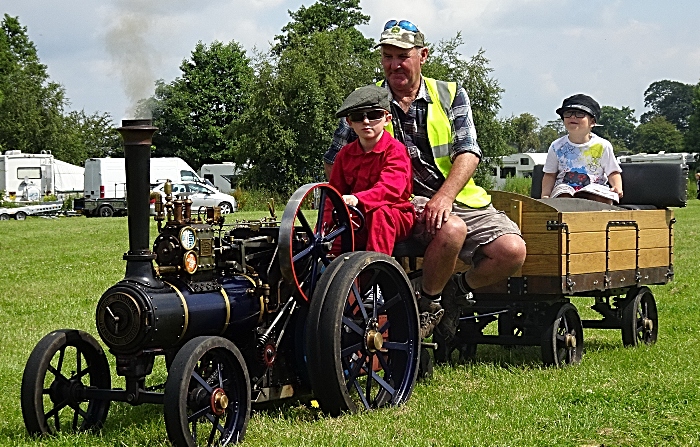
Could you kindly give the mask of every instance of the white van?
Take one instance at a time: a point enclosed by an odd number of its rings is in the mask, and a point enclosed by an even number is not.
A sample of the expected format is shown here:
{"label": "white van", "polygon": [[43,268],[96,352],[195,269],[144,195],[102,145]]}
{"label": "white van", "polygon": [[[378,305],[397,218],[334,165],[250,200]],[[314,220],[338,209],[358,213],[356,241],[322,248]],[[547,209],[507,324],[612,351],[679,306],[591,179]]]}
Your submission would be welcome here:
{"label": "white van", "polygon": [[[124,198],[126,194],[126,186],[125,163],[124,158],[92,158],[85,160],[84,195],[86,199],[95,198]],[[150,176],[149,183],[154,186],[167,180],[176,181],[202,181],[196,173],[185,161],[177,157],[150,158]]]}

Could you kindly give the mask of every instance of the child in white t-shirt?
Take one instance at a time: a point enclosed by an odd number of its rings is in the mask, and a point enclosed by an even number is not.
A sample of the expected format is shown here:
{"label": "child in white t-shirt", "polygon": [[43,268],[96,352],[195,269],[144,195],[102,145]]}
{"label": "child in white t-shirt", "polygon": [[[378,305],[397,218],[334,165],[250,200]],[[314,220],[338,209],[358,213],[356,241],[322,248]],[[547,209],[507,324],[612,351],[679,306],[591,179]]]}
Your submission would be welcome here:
{"label": "child in white t-shirt", "polygon": [[568,134],[554,141],[550,146],[543,170],[544,174],[542,181],[542,198],[567,197],[583,198],[611,204],[619,201],[623,194],[622,188],[621,169],[616,159],[610,142],[592,133],[592,129],[600,115],[600,105],[588,95],[578,94],[565,99],[562,106],[555,112],[561,116]]}

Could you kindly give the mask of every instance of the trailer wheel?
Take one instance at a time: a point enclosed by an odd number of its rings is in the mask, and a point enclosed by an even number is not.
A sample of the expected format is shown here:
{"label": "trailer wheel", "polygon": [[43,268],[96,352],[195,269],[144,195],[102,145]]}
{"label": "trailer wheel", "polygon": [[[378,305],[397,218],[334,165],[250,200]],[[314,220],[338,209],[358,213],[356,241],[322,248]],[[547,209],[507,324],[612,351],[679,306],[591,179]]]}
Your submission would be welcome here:
{"label": "trailer wheel", "polygon": [[9,220],[9,215],[7,213],[4,213],[0,214],[0,220]]}
{"label": "trailer wheel", "polygon": [[24,220],[27,218],[27,214],[26,213],[22,211],[18,211],[14,216],[15,219],[18,220]]}
{"label": "trailer wheel", "polygon": [[23,419],[28,432],[32,435],[56,434],[61,431],[72,432],[100,429],[106,419],[110,404],[110,400],[84,399],[80,394],[88,387],[95,387],[99,389],[111,389],[111,380],[109,366],[105,353],[96,340],[90,334],[77,330],[65,329],[52,332],[43,337],[32,351],[23,373],[21,388],[21,403]]}
{"label": "trailer wheel", "polygon": [[178,351],[171,365],[165,386],[164,405],[164,419],[169,439],[177,447],[211,446],[223,446],[243,440],[250,415],[251,403],[250,381],[243,357],[237,347],[229,340],[219,337],[200,336],[189,341]]}
{"label": "trailer wheel", "polygon": [[114,213],[114,209],[111,206],[107,205],[103,205],[99,207],[98,212],[99,216],[102,217],[113,217]]}
{"label": "trailer wheel", "polygon": [[582,358],[584,344],[582,323],[577,310],[573,304],[569,303],[565,303],[562,305],[555,305],[552,309],[549,314],[554,316],[550,325],[543,331],[541,345],[542,359],[545,365],[560,367],[572,364],[578,364]]}
{"label": "trailer wheel", "polygon": [[655,343],[658,337],[658,316],[656,303],[653,295],[651,291],[648,287],[641,287],[639,288],[632,288],[627,295],[627,303],[622,310],[622,326],[621,330],[623,345],[629,347],[637,346],[642,343],[649,344]]}
{"label": "trailer wheel", "polygon": [[403,403],[409,398],[414,387],[418,371],[420,344],[417,306],[410,283],[403,269],[389,256],[374,252],[358,252],[345,256],[336,262],[342,264],[331,272],[333,277],[327,287],[317,287],[309,312],[309,321],[318,323],[307,328],[307,344],[309,376],[314,394],[324,412],[334,415],[347,411],[354,412],[360,409],[371,409]]}
{"label": "trailer wheel", "polygon": [[[296,288],[303,300],[307,301],[311,297],[322,272],[337,255],[353,251],[354,245],[352,223],[348,209],[336,189],[327,184],[318,183],[304,185],[293,194],[285,208],[280,226],[278,243],[280,270],[285,280]],[[315,207],[318,199],[317,220],[315,224],[304,215],[303,210]]]}

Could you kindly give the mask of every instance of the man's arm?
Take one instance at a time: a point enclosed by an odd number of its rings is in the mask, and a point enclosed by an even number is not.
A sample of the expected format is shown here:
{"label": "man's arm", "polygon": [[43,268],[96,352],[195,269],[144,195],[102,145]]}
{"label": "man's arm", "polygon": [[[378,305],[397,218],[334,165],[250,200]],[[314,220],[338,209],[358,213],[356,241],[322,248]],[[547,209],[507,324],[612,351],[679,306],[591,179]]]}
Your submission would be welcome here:
{"label": "man's arm", "polygon": [[452,167],[445,181],[438,191],[425,206],[426,227],[431,234],[441,228],[443,222],[448,219],[455,199],[473,175],[480,161],[482,153],[477,141],[476,129],[474,124],[470,102],[465,89],[459,86],[452,104],[448,112],[448,117],[453,125],[453,142],[450,155],[452,160]]}

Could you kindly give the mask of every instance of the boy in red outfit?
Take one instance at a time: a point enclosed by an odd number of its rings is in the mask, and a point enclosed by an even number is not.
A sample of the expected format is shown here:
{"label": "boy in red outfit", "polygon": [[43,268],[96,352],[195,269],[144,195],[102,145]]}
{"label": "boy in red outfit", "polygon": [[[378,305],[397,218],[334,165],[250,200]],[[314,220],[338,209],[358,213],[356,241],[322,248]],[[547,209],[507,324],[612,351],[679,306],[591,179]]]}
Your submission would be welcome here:
{"label": "boy in red outfit", "polygon": [[375,85],[369,85],[357,89],[348,96],[336,114],[337,119],[344,116],[359,138],[341,149],[335,160],[329,182],[341,193],[345,204],[358,207],[365,217],[365,227],[354,236],[357,248],[391,255],[395,242],[408,238],[411,234],[415,218],[414,208],[409,201],[412,193],[412,168],[405,146],[383,129],[391,121],[390,106],[387,90]]}

